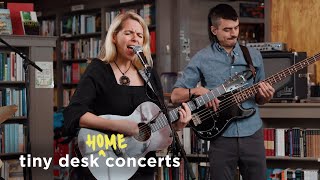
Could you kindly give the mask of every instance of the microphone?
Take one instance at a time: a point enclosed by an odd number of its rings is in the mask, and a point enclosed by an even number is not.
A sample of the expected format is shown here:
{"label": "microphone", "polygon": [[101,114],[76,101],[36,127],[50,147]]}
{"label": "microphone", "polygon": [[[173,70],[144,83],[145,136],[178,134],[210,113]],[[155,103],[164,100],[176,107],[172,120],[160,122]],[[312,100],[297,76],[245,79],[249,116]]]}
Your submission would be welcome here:
{"label": "microphone", "polygon": [[148,62],[143,52],[142,47],[137,45],[138,46],[128,46],[128,48],[132,49],[134,52],[138,57],[142,64],[145,68],[146,69],[147,69],[151,66],[148,65]]}

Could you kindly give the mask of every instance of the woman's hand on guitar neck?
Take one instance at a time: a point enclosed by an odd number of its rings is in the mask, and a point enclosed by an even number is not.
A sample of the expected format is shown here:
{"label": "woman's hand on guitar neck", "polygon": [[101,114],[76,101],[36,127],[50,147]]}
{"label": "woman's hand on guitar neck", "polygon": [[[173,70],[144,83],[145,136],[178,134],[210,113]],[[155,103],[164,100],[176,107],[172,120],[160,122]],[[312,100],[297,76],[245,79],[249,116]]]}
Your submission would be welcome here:
{"label": "woman's hand on guitar neck", "polygon": [[182,129],[188,124],[192,117],[190,108],[188,106],[186,103],[182,103],[183,108],[180,108],[178,112],[179,114],[179,120],[177,122],[173,124],[175,130],[180,130]]}

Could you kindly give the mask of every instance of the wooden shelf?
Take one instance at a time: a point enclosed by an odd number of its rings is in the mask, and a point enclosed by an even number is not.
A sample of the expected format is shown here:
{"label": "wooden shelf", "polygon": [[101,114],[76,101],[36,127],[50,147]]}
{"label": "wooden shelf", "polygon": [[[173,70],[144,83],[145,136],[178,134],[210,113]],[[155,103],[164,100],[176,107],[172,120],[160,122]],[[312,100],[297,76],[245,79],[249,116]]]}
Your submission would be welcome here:
{"label": "wooden shelf", "polygon": [[[27,35],[22,35],[24,36],[18,35],[1,35],[1,39],[2,37],[6,42],[12,46],[19,47],[31,47],[29,46],[37,47],[41,46],[48,47],[55,47],[56,45],[56,37],[54,36],[45,36]],[[5,46],[2,44],[0,44],[1,47]],[[29,57],[30,59],[35,60],[33,59]]]}
{"label": "wooden shelf", "polygon": [[263,24],[265,20],[262,18],[252,18],[244,17],[240,17],[239,20],[241,24]]}
{"label": "wooden shelf", "polygon": [[0,85],[2,86],[3,85],[18,86],[24,86],[25,84],[25,82],[23,81],[0,81]]}
{"label": "wooden shelf", "polygon": [[64,59],[66,60],[62,60],[62,63],[68,64],[71,63],[85,63],[89,60],[87,59]]}
{"label": "wooden shelf", "polygon": [[78,83],[65,83],[61,84],[64,86],[68,86],[68,87],[72,86],[73,87],[78,85]]}
{"label": "wooden shelf", "polygon": [[320,103],[267,103],[267,104],[260,106],[260,114],[262,118],[319,118],[320,116],[319,109],[320,111]]}
{"label": "wooden shelf", "polygon": [[60,38],[60,40],[66,40],[81,39],[85,39],[89,38],[96,37],[100,38],[101,36],[101,32],[97,32],[93,33],[80,34],[76,35],[62,35]]}
{"label": "wooden shelf", "polygon": [[3,124],[11,124],[15,123],[19,124],[23,124],[27,123],[27,117],[26,116],[23,116],[19,117],[14,117],[10,118],[3,122]]}
{"label": "wooden shelf", "polygon": [[17,159],[22,155],[26,155],[26,153],[24,152],[22,153],[1,153],[0,156],[1,161],[2,160],[6,160]]}
{"label": "wooden shelf", "polygon": [[112,5],[110,5],[106,8],[111,9],[117,9],[129,7],[134,6],[136,6],[149,3],[153,3],[153,0],[136,0],[134,1],[122,3],[119,4],[119,3]]}
{"label": "wooden shelf", "polygon": [[318,162],[320,163],[320,157],[316,158],[318,157],[290,157],[284,156],[286,157],[272,156],[267,156],[267,160],[271,160],[280,161],[278,160],[285,161],[303,161]]}

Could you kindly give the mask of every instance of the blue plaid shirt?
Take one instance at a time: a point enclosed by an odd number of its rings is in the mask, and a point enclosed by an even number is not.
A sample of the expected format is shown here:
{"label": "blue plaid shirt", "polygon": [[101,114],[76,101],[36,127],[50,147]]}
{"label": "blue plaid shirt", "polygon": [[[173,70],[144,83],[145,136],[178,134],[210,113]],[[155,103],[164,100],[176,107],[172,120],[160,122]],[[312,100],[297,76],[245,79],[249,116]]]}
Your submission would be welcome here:
{"label": "blue plaid shirt", "polygon": [[[238,43],[237,43],[230,55],[217,43],[214,43],[209,46],[201,50],[194,55],[189,63],[184,70],[182,76],[178,78],[178,79],[174,86],[175,88],[179,87],[184,88],[195,88],[197,84],[200,81],[202,86],[208,89],[212,89],[222,84],[231,77],[248,69],[244,56]],[[249,136],[253,134],[262,127],[262,121],[259,114],[259,110],[254,97],[253,97],[242,103],[242,107],[247,108],[255,108],[256,110],[255,114],[249,118],[233,121],[227,129],[223,132],[222,136],[229,137],[242,137]],[[249,52],[256,70],[256,75],[255,79],[251,78],[248,82],[247,88],[248,87],[264,79],[265,75],[262,57],[259,51],[249,47]]]}

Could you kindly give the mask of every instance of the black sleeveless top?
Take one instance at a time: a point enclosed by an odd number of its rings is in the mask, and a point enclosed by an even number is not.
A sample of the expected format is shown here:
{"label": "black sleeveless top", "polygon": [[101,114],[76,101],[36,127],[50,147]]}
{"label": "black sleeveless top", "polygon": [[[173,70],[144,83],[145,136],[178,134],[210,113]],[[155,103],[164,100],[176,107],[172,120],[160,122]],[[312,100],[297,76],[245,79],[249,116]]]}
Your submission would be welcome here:
{"label": "black sleeveless top", "polygon": [[[80,81],[74,94],[71,99],[69,104],[65,109],[63,113],[64,115],[64,126],[69,134],[75,134],[79,128],[79,120],[81,116],[87,112],[90,112],[98,116],[108,114],[126,116],[130,115],[135,110],[137,106],[146,101],[150,101],[156,103],[159,107],[159,103],[154,93],[148,85],[140,86],[126,86],[118,84],[112,69],[110,65],[98,59],[93,59],[91,63],[89,64]],[[162,88],[160,80],[155,70],[152,70],[151,77],[154,81],[163,99]]]}
{"label": "black sleeveless top", "polygon": [[[65,130],[69,136],[75,136],[79,129],[79,120],[81,116],[87,112],[90,112],[98,116],[107,114],[127,116],[133,113],[137,106],[146,101],[150,101],[153,102],[159,106],[159,103],[154,93],[148,85],[140,86],[126,86],[118,84],[112,69],[110,65],[98,59],[93,59],[86,69],[69,104],[63,112],[64,118],[64,126]],[[138,170],[132,178],[142,179],[139,177],[151,173],[152,178],[155,168],[147,166]],[[152,80],[154,81],[157,89],[163,101],[163,93],[160,80],[155,70],[152,70],[151,75]],[[95,179],[91,174],[87,168],[82,168],[81,172],[85,179]],[[155,157],[155,152],[153,151],[146,154],[145,158]]]}

